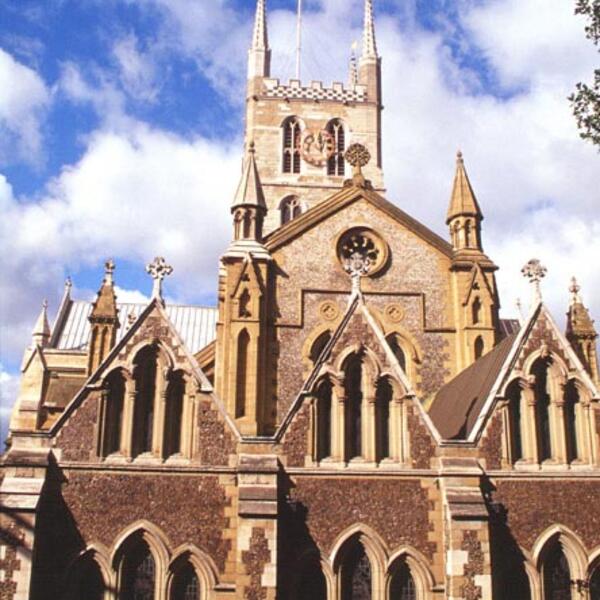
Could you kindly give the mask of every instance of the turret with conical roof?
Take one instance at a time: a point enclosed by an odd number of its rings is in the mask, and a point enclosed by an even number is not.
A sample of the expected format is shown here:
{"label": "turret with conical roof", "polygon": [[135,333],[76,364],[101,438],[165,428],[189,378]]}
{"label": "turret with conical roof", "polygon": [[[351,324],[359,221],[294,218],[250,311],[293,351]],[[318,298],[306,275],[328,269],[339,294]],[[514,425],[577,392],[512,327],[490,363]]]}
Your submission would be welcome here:
{"label": "turret with conical roof", "polygon": [[32,343],[33,347],[39,346],[44,347],[48,345],[50,339],[51,333],[47,315],[48,301],[44,300],[41,311],[32,332]]}
{"label": "turret with conical roof", "polygon": [[89,319],[91,326],[88,356],[88,375],[92,374],[106,358],[116,342],[116,338],[119,326],[118,312],[113,281],[113,276],[115,265],[111,259],[105,263],[105,273],[102,285],[93,306]]}
{"label": "turret with conical roof", "polygon": [[482,252],[481,229],[481,223],[484,218],[467,174],[462,153],[458,151],[457,155],[456,170],[447,218],[447,223],[450,228],[451,241],[456,252],[467,251]]}
{"label": "turret with conical roof", "polygon": [[580,294],[580,287],[575,277],[573,277],[569,289],[571,296],[571,300],[569,309],[567,313],[567,319],[566,336],[594,381],[596,385],[600,385],[600,375],[598,367],[596,341],[598,334],[595,328],[594,322],[591,317],[587,308],[582,301]]}

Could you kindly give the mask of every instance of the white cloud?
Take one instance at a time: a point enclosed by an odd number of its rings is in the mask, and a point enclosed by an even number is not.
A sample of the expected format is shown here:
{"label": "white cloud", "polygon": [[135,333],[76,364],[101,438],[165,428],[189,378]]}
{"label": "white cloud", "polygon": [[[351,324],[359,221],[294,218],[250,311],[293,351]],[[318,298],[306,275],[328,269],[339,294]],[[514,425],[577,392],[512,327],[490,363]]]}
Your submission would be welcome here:
{"label": "white cloud", "polygon": [[0,362],[0,449],[3,449],[3,443],[8,429],[12,408],[17,397],[18,392],[19,380],[18,376],[8,373]]}
{"label": "white cloud", "polygon": [[146,295],[141,292],[137,290],[133,290],[125,289],[119,286],[115,286],[115,292],[117,299],[119,303],[146,304],[150,303],[150,296]]}
{"label": "white cloud", "polygon": [[155,102],[158,92],[156,80],[156,69],[152,58],[140,51],[138,38],[134,34],[130,34],[116,42],[113,48],[113,53],[118,65],[121,84],[128,95],[136,99],[148,102]]}
{"label": "white cloud", "polygon": [[38,160],[42,142],[42,118],[50,100],[50,93],[41,77],[33,70],[18,62],[0,47],[0,162],[17,162],[17,160],[33,161]]}

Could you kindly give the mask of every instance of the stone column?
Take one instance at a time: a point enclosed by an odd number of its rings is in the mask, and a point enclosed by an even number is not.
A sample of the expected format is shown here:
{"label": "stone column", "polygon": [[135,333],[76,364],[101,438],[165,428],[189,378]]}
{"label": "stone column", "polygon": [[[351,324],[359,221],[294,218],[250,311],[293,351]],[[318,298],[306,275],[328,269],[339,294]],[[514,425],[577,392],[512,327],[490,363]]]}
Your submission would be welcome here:
{"label": "stone column", "polygon": [[124,400],[121,435],[121,452],[125,458],[132,458],[132,448],[134,428],[134,423],[135,403],[137,395],[134,379],[126,379],[126,388]]}
{"label": "stone column", "polygon": [[334,385],[332,397],[332,442],[331,457],[333,462],[341,462],[345,460],[345,405],[346,401],[345,392],[343,386],[338,385]]}
{"label": "stone column", "polygon": [[376,397],[370,390],[364,397],[362,404],[363,417],[361,420],[362,452],[362,456],[365,462],[372,463],[376,463],[376,451],[378,438],[378,434],[376,424]]}

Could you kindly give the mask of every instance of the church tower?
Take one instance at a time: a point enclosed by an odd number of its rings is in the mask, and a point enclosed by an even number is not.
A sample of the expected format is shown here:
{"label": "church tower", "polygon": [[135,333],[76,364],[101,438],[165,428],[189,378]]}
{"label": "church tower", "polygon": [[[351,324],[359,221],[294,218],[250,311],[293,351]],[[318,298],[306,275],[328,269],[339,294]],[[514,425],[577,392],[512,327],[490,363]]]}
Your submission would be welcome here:
{"label": "church tower", "polygon": [[286,83],[271,77],[271,51],[269,47],[266,0],[257,0],[256,14],[251,48],[249,52],[245,143],[247,150],[252,140],[256,146],[256,164],[260,173],[267,210],[265,221],[265,234],[269,233],[318,203],[339,189],[350,170],[343,153],[355,141],[367,147],[373,159],[365,170],[365,177],[370,180],[376,190],[382,191],[383,185],[381,146],[381,61],[377,49],[372,0],[365,0],[362,53],[357,66],[354,56],[351,64],[349,85],[335,81],[330,88],[321,81],[303,82],[295,78]]}

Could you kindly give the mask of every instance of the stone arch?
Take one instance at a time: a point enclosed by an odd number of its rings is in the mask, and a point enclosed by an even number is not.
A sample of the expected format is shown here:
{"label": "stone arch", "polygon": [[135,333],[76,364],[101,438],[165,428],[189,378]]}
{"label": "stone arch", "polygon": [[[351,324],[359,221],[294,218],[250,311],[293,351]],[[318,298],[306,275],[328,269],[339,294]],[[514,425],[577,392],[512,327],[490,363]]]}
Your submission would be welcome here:
{"label": "stone arch", "polygon": [[422,353],[417,339],[407,330],[397,325],[385,330],[385,336],[387,343],[394,336],[396,341],[404,353],[407,361],[405,372],[408,377],[412,380],[416,377],[417,366],[422,363]]}
{"label": "stone arch", "polygon": [[284,225],[298,217],[306,211],[306,203],[302,201],[298,195],[294,194],[288,194],[281,199],[278,205],[278,208],[280,212],[280,224]]}
{"label": "stone arch", "polygon": [[118,569],[124,551],[129,543],[140,539],[146,542],[155,559],[157,566],[161,573],[161,577],[166,572],[166,568],[169,563],[170,549],[170,544],[168,539],[161,529],[149,521],[145,520],[138,520],[127,527],[117,536],[111,548],[110,557],[110,563],[114,569]]}
{"label": "stone arch", "polygon": [[185,568],[186,563],[193,568],[200,585],[200,596],[202,600],[212,600],[215,596],[215,588],[219,582],[219,572],[212,558],[191,544],[184,544],[175,550],[167,571],[166,586],[167,598],[171,598],[176,576],[181,568]]}
{"label": "stone arch", "polygon": [[313,359],[320,341],[328,335],[330,339],[333,335],[333,329],[331,324],[323,323],[313,329],[309,335],[305,340],[302,347],[302,357],[306,367],[312,369],[316,361]]}
{"label": "stone arch", "polygon": [[600,546],[597,546],[591,553],[588,567],[586,575],[586,582],[588,583],[590,594],[590,600],[597,600],[600,596]]}
{"label": "stone arch", "polygon": [[337,589],[338,597],[342,599],[342,573],[344,562],[350,552],[360,543],[370,564],[371,580],[371,599],[379,598],[385,585],[385,572],[388,554],[386,544],[378,534],[370,527],[362,523],[357,523],[340,534],[333,546],[330,557]]}
{"label": "stone arch", "polygon": [[[332,570],[327,560],[319,551],[312,549],[308,549],[301,554],[296,561],[293,571],[293,576],[291,588],[291,600],[326,600],[334,597],[334,579]],[[321,586],[315,580],[314,573],[309,572],[313,569],[319,569],[319,575],[322,576],[323,582]],[[307,590],[307,593],[303,593],[303,583],[306,581],[313,585],[313,589]],[[307,571],[311,574],[310,583],[308,578],[303,578]]]}
{"label": "stone arch", "polygon": [[177,361],[177,359],[172,349],[160,340],[155,340],[150,342],[146,339],[141,341],[132,348],[129,354],[130,357],[127,363],[127,367],[132,376],[135,377],[136,360],[141,352],[148,347],[156,347],[161,360],[165,362],[164,367],[169,370],[175,368]]}
{"label": "stone arch", "polygon": [[586,574],[588,565],[587,554],[585,547],[577,535],[570,529],[562,525],[553,525],[545,530],[537,539],[533,546],[533,561],[537,568],[538,572],[542,572],[543,563],[546,554],[553,544],[559,543],[569,564],[572,580],[583,580]]}
{"label": "stone arch", "polygon": [[[69,600],[88,600],[89,589],[82,590],[86,593],[82,596],[76,588],[83,582],[90,586],[89,573],[81,570],[86,568],[86,563],[93,563],[100,579],[98,582],[101,592],[95,597],[103,599],[107,597],[107,592],[114,588],[114,578],[110,563],[106,556],[105,549],[98,545],[89,544],[84,550],[79,553],[69,562],[65,571],[66,575],[65,586],[65,598]],[[80,579],[85,576],[84,580]]]}
{"label": "stone arch", "polygon": [[424,600],[429,598],[431,591],[435,585],[435,581],[429,568],[427,559],[420,553],[413,548],[408,546],[403,546],[395,551],[390,557],[386,566],[385,599],[390,598],[391,587],[394,570],[401,562],[405,562],[409,569],[416,589],[416,600]]}

